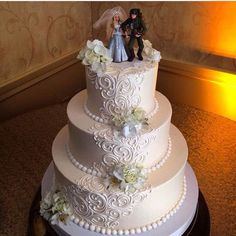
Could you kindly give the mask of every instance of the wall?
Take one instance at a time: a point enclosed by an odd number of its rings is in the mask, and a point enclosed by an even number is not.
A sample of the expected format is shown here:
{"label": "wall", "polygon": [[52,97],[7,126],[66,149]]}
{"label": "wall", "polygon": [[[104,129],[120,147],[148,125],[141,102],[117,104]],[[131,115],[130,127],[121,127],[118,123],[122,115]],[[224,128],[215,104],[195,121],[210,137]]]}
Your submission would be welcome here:
{"label": "wall", "polygon": [[[141,7],[148,29],[146,37],[152,41],[155,47],[162,52],[163,58],[170,60],[181,61],[234,72],[236,71],[236,44],[234,43],[236,36],[236,2],[126,2],[24,2],[0,2],[0,30],[1,34],[0,41],[0,86],[2,87],[17,80],[26,73],[48,64],[71,52],[78,51],[78,49],[86,39],[91,38],[92,33],[91,24],[91,17],[94,22],[101,15],[103,11],[114,6],[120,5],[128,12],[131,7]],[[99,36],[101,39],[104,33],[102,29],[101,32],[94,31],[94,37]]]}
{"label": "wall", "polygon": [[[163,58],[167,60],[177,61],[201,65],[207,67],[234,72],[236,71],[236,46],[235,42],[236,36],[236,2],[146,2],[94,2],[92,5],[92,16],[93,22],[97,20],[106,9],[119,5],[123,7],[128,14],[130,8],[141,8],[148,30],[145,38],[149,39],[158,50],[161,51]],[[104,34],[103,30],[94,32],[95,37],[103,38]]]}
{"label": "wall", "polygon": [[32,109],[38,108],[63,101],[85,87],[84,76],[84,69],[76,58],[79,50],[84,44],[87,39],[92,37],[91,20],[91,2],[1,2],[0,5],[0,104],[0,120],[7,119],[16,115]]}
{"label": "wall", "polygon": [[18,86],[20,80],[24,83],[26,79],[24,76],[52,64],[61,59],[78,51],[81,46],[87,39],[91,37],[91,2],[0,2],[0,30],[1,34],[0,41],[0,87],[5,87],[18,81]]}

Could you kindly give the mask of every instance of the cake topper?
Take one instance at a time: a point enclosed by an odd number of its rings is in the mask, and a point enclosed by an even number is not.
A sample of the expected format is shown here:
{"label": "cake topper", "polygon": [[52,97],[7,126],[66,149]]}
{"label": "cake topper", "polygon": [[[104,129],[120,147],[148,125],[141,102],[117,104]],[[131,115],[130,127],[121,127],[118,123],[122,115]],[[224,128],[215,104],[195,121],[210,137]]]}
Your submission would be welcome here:
{"label": "cake topper", "polygon": [[128,50],[123,37],[124,33],[121,28],[121,24],[123,20],[127,18],[127,15],[122,7],[118,6],[111,9],[106,10],[100,18],[95,22],[93,26],[95,29],[99,29],[103,26],[107,27],[106,28],[106,38],[109,42],[108,45],[108,49],[110,57],[113,59],[113,62],[118,62],[127,61],[128,59]]}
{"label": "cake topper", "polygon": [[130,36],[129,34],[130,39],[128,44],[129,54],[130,54],[128,60],[131,61],[135,58],[134,49],[133,49],[135,41],[136,40],[137,40],[139,49],[137,55],[139,60],[143,60],[142,53],[144,46],[142,38],[142,36],[146,31],[147,30],[144,22],[142,18],[142,14],[140,11],[140,9],[136,9],[136,8],[130,10],[130,15],[128,19],[120,25],[122,29],[128,36],[127,31],[130,32]]}

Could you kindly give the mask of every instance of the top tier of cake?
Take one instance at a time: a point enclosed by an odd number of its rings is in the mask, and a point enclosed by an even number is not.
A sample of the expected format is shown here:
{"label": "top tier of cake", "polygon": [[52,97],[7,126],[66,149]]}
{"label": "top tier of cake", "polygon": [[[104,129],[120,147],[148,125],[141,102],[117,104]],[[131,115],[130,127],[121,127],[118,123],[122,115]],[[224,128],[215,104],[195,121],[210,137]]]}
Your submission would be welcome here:
{"label": "top tier of cake", "polygon": [[86,66],[86,75],[87,91],[88,97],[85,106],[85,111],[90,117],[99,122],[108,123],[111,117],[122,115],[133,108],[140,107],[146,112],[149,118],[154,115],[158,107],[157,101],[155,99],[155,91],[158,67],[158,63],[156,61],[155,63],[147,60],[141,61],[134,60],[133,62],[112,63],[107,69],[104,75],[99,77]]}

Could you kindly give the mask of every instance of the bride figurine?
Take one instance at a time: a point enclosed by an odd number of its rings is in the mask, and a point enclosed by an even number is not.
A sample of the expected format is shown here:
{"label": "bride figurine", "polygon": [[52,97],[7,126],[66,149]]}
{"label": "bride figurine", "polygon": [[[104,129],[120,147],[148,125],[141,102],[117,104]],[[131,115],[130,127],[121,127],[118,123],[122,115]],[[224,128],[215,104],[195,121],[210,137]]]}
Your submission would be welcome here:
{"label": "bride figurine", "polygon": [[128,56],[127,54],[128,50],[126,47],[125,41],[123,37],[123,33],[121,28],[121,24],[123,19],[126,19],[126,14],[124,10],[120,7],[114,7],[116,8],[106,10],[100,18],[93,26],[95,29],[99,29],[101,26],[106,25],[106,37],[109,41],[108,46],[109,53],[111,58],[113,58],[113,62],[119,62],[126,61],[128,60]]}

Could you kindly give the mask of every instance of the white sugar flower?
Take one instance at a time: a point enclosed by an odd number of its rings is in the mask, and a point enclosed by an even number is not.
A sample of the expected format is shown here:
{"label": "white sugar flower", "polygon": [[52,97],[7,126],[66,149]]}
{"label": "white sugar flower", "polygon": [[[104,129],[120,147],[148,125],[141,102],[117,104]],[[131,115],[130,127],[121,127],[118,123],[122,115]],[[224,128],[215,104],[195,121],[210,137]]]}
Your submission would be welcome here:
{"label": "white sugar flower", "polygon": [[96,72],[98,76],[102,76],[103,75],[105,70],[106,70],[106,64],[104,63],[102,63],[95,61],[91,64],[91,69],[92,71],[96,71]]}
{"label": "white sugar flower", "polygon": [[43,200],[41,201],[40,206],[40,213],[45,219],[49,221],[53,224],[55,224],[58,222],[62,222],[66,224],[69,219],[69,216],[73,213],[71,208],[67,202],[62,192],[58,191],[54,192],[49,192]]}
{"label": "white sugar flower", "polygon": [[64,222],[62,223],[67,224],[69,220],[70,216],[73,213],[71,209],[68,204],[64,203],[65,204],[55,207],[55,212],[50,219],[51,224],[55,224],[59,222]]}
{"label": "white sugar flower", "polygon": [[152,43],[148,40],[143,40],[144,47],[147,47],[152,48]]}
{"label": "white sugar flower", "polygon": [[146,55],[150,55],[150,54],[152,50],[152,45],[150,41],[148,40],[143,40],[144,45],[144,49],[143,50]]}
{"label": "white sugar flower", "polygon": [[140,169],[138,168],[136,167],[138,166],[128,166],[128,165],[124,167],[123,170],[124,181],[127,183],[135,183],[137,182],[138,174],[140,173]]}
{"label": "white sugar flower", "polygon": [[48,220],[50,218],[50,214],[49,212],[51,211],[52,203],[52,195],[50,191],[40,203],[40,213],[44,218]]}
{"label": "white sugar flower", "polygon": [[101,65],[100,64],[99,62],[95,61],[92,63],[91,64],[91,68],[93,71],[97,71],[100,70]]}
{"label": "white sugar flower", "polygon": [[153,62],[156,61],[154,62],[159,62],[161,58],[160,52],[153,48],[152,47],[152,43],[148,40],[143,40],[144,44],[144,48],[143,50],[147,57],[147,59]]}
{"label": "white sugar flower", "polygon": [[147,177],[147,173],[142,166],[138,165],[117,165],[113,167],[112,171],[109,172],[109,178],[106,179],[104,183],[109,187],[111,185],[118,184],[119,188],[124,192],[133,193],[140,189],[145,185]]}
{"label": "white sugar flower", "polygon": [[112,60],[112,59],[109,55],[108,49],[104,46],[102,42],[98,40],[94,40],[92,41],[88,40],[86,46],[80,51],[78,56],[76,57],[80,60],[82,60],[82,64],[86,65],[87,66],[91,66],[91,70],[97,73],[98,77],[99,76],[103,75],[106,70],[108,65],[111,64]]}
{"label": "white sugar flower", "polygon": [[125,137],[128,137],[129,136],[131,132],[130,131],[130,126],[131,125],[127,124],[126,125],[125,124],[121,130],[121,134]]}
{"label": "white sugar flower", "polygon": [[134,119],[138,121],[144,121],[145,119],[145,111],[142,109],[138,107],[133,109],[131,115],[132,113],[133,119]]}
{"label": "white sugar flower", "polygon": [[90,65],[94,62],[100,62],[100,56],[96,54],[93,50],[88,50],[87,52],[86,50],[85,57],[87,61]]}
{"label": "white sugar flower", "polygon": [[77,59],[82,60],[84,59],[86,51],[87,51],[87,47],[85,47],[81,49],[77,57]]}
{"label": "white sugar flower", "polygon": [[160,52],[154,49],[152,49],[152,51],[148,56],[148,58],[149,60],[159,62],[161,58],[161,56]]}
{"label": "white sugar flower", "polygon": [[115,167],[112,173],[116,179],[122,181],[124,178],[123,172],[122,168],[118,167],[116,169]]}
{"label": "white sugar flower", "polygon": [[106,56],[107,54],[107,49],[102,45],[96,45],[93,50],[95,54],[101,55],[102,56]]}
{"label": "white sugar flower", "polygon": [[50,219],[50,223],[53,225],[57,224],[59,221],[58,222],[59,217],[59,213],[56,213],[52,215]]}
{"label": "white sugar flower", "polygon": [[52,193],[50,192],[48,192],[43,201],[44,206],[46,206],[50,207],[52,204]]}
{"label": "white sugar flower", "polygon": [[123,115],[112,116],[111,123],[113,125],[114,131],[117,131],[125,137],[127,137],[135,135],[141,130],[144,125],[148,125],[148,119],[145,117],[146,115],[145,111],[141,108],[137,108],[139,107],[123,112]]}
{"label": "white sugar flower", "polygon": [[104,46],[102,41],[100,41],[96,39],[92,41],[88,40],[86,45],[88,49],[94,50],[93,49],[97,46]]}

